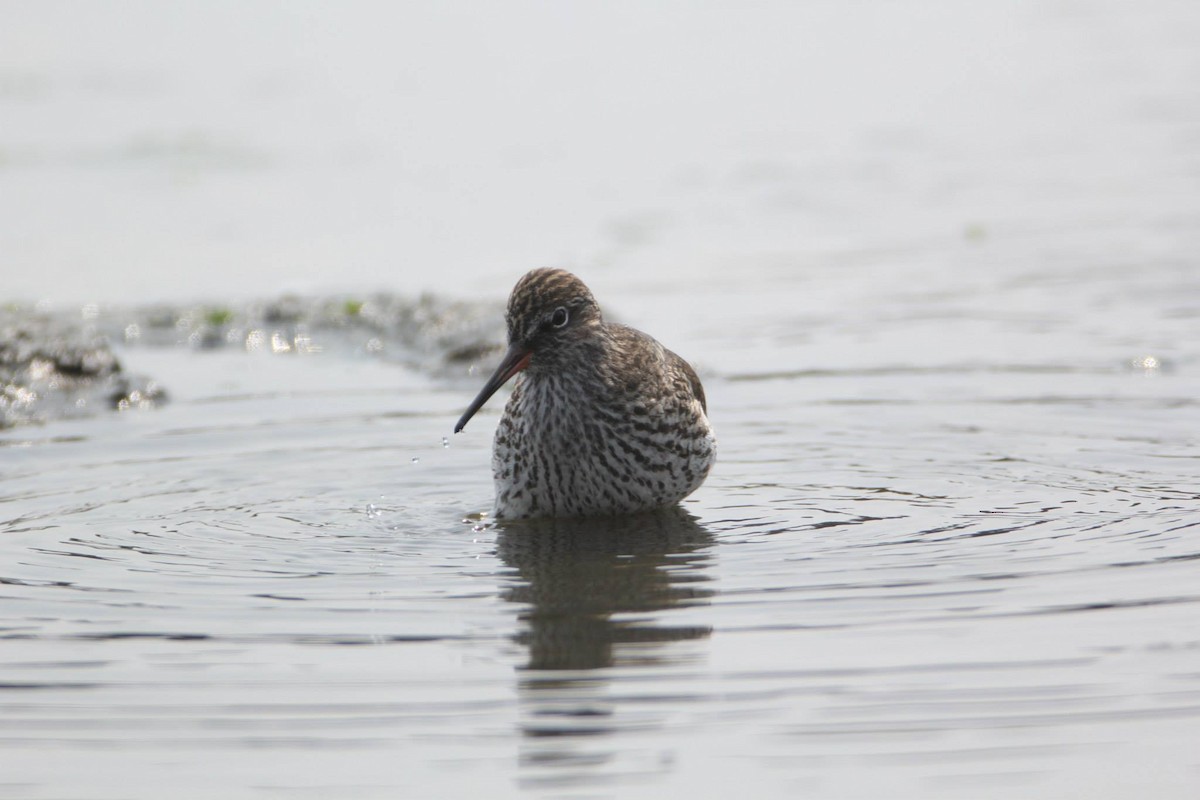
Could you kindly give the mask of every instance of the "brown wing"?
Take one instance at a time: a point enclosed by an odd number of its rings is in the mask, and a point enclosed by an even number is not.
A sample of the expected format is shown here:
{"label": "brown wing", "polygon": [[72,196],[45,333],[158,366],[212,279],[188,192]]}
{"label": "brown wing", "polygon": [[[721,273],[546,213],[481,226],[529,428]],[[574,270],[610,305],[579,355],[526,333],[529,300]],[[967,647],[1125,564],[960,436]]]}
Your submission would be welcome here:
{"label": "brown wing", "polygon": [[699,377],[687,361],[646,334],[623,325],[611,323],[604,326],[615,345],[615,351],[625,369],[619,371],[625,378],[621,388],[630,395],[636,395],[640,390],[641,382],[651,375],[660,375],[661,364],[656,353],[660,347],[665,359],[665,376],[667,380],[674,381],[684,380],[691,392],[700,403],[703,411],[707,414],[706,397]]}
{"label": "brown wing", "polygon": [[690,385],[692,392],[699,401],[704,412],[707,414],[707,410],[706,397],[700,380],[695,371],[687,361],[673,352],[667,349],[667,357],[672,366],[680,371],[687,380]]}

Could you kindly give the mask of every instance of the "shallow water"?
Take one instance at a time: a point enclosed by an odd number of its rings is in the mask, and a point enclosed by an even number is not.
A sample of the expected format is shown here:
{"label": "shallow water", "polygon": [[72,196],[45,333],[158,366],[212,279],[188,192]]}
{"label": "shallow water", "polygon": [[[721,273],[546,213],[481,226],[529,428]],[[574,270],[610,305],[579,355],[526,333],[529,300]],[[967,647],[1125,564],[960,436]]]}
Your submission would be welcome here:
{"label": "shallow water", "polygon": [[[31,56],[0,85],[0,103],[26,112],[0,136],[0,182],[44,192],[86,178],[61,211],[85,206],[91,181],[113,180],[111,214],[165,203],[179,229],[121,238],[94,219],[60,242],[49,218],[32,225],[41,195],[2,193],[18,295],[52,302],[8,309],[17,320],[56,314],[108,335],[123,367],[164,387],[168,403],[118,413],[98,408],[0,430],[0,798],[619,796],[1194,798],[1200,779],[1200,188],[1195,143],[1200,132],[1200,17],[1190,3],[1014,5],[964,12],[952,4],[812,5],[755,12],[790,25],[733,27],[717,54],[742,54],[720,70],[674,38],[665,45],[701,72],[669,82],[696,92],[665,99],[632,79],[651,57],[619,18],[538,20],[555,33],[586,23],[631,45],[630,58],[592,88],[633,91],[593,133],[550,119],[549,138],[579,134],[583,153],[597,153],[621,122],[651,125],[667,143],[599,157],[576,195],[558,175],[582,157],[548,146],[501,169],[455,135],[440,146],[480,159],[440,163],[423,149],[397,173],[379,132],[343,163],[321,148],[347,134],[336,115],[298,133],[265,165],[197,150],[95,149],[94,135],[53,122],[82,103],[83,60],[51,71]],[[657,336],[698,366],[720,442],[719,465],[678,512],[627,519],[499,525],[490,522],[489,443],[501,397],[456,437],[450,429],[483,380],[505,292],[531,259],[559,258],[563,246],[608,313]],[[172,48],[144,46],[97,88],[170,119],[198,91]],[[282,271],[244,272],[255,259],[287,261],[280,243],[326,256],[353,238],[341,293],[279,298]],[[374,201],[374,174],[395,182],[400,207],[420,197],[463,218],[409,242],[351,211]],[[217,110],[232,130],[252,96],[294,111],[328,84],[280,55],[282,66]],[[587,71],[537,36],[520,75],[538,94]],[[314,47],[351,47],[372,21],[360,11],[332,34],[310,8]],[[407,51],[345,62],[368,99]],[[669,135],[715,98],[736,108],[675,151]],[[211,269],[139,278],[168,241]],[[72,246],[111,258],[112,274],[60,280]],[[452,115],[436,101],[463,76],[434,74],[406,108]],[[385,298],[369,294],[384,251],[409,257]],[[368,189],[355,203],[290,190],[318,179]],[[730,21],[713,10],[672,19],[687,34],[713,33]],[[881,72],[857,62],[873,49],[909,56]],[[218,90],[248,66],[235,56],[208,75]],[[32,150],[16,138],[41,123],[58,133]],[[229,220],[262,207],[265,191],[277,225]],[[476,206],[446,187],[494,183]],[[138,84],[138,68],[163,63],[162,83]],[[458,23],[433,15],[402,37]],[[536,13],[524,8],[502,22],[509,34]],[[30,15],[22,41],[55,21]],[[791,85],[831,58],[822,80]],[[466,43],[489,42],[488,31],[467,26]],[[403,128],[423,142],[444,126]],[[809,105],[778,103],[789,86]],[[763,96],[738,93],[761,74]],[[401,113],[372,108],[362,125]],[[192,21],[220,28],[224,10]],[[515,241],[545,234],[547,251]],[[298,274],[325,260],[289,262]]]}
{"label": "shallow water", "polygon": [[194,794],[455,796],[469,792],[652,795],[667,790],[711,796],[735,790],[748,773],[765,794],[960,796],[964,792],[1119,797],[1148,784],[1161,796],[1189,796],[1200,770],[1192,743],[1200,721],[1200,644],[1195,623],[1200,542],[1197,380],[1189,369],[987,364],[705,376],[723,447],[718,470],[680,513],[627,520],[494,526],[476,517],[489,504],[488,423],[442,442],[477,379],[433,379],[369,358],[140,349],[126,355],[174,389],[165,408],[4,431],[3,715],[4,796],[156,797],[188,785]]}

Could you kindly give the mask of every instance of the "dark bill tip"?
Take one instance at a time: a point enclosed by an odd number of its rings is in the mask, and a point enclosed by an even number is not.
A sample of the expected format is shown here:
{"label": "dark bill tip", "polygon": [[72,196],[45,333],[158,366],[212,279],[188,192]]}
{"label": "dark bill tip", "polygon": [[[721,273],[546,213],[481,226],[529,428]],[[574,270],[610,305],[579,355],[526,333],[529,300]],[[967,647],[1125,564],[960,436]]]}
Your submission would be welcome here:
{"label": "dark bill tip", "polygon": [[454,433],[462,431],[466,424],[496,391],[513,376],[527,367],[532,353],[527,349],[515,344],[510,346],[496,370],[464,413],[455,426]]}

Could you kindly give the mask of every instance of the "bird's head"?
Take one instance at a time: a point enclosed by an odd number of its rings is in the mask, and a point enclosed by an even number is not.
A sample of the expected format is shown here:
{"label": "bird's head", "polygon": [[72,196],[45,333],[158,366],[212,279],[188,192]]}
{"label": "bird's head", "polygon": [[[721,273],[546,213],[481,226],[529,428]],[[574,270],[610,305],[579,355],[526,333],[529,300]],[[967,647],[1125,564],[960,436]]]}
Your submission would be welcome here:
{"label": "bird's head", "polygon": [[579,351],[602,323],[599,307],[587,286],[576,275],[561,269],[541,268],[529,271],[518,281],[509,298],[506,316],[508,335],[508,349],[496,370],[455,426],[455,432],[461,431],[468,421],[501,386],[522,370],[541,371],[559,369]]}

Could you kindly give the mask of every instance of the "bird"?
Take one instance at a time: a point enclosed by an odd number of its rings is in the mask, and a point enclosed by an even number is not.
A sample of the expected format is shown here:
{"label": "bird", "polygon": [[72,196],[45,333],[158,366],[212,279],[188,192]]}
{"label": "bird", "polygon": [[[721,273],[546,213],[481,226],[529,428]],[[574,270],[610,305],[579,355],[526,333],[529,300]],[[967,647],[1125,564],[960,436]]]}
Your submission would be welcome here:
{"label": "bird", "polygon": [[606,321],[591,291],[578,276],[557,267],[530,270],[517,282],[508,299],[506,317],[508,347],[498,366],[454,427],[456,435],[497,390],[516,375],[516,381],[493,437],[492,468],[495,490],[494,517],[501,520],[626,515],[673,506],[696,490],[708,476],[716,458],[716,439],[708,419],[706,397],[699,377],[688,362],[640,330]]}

